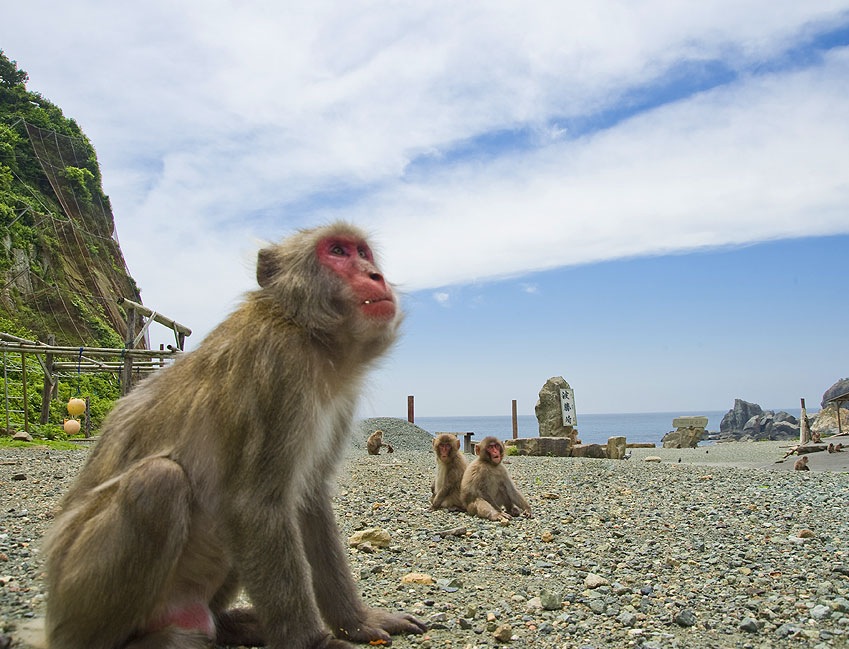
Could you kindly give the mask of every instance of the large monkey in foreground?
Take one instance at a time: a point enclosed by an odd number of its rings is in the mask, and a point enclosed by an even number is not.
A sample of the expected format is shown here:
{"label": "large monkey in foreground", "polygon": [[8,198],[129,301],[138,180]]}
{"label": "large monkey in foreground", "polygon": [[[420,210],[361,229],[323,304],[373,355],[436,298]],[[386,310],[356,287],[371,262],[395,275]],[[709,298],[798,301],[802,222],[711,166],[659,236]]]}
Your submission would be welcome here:
{"label": "large monkey in foreground", "polygon": [[436,458],[436,474],[432,487],[431,510],[443,508],[453,511],[464,511],[465,507],[462,501],[460,491],[462,478],[468,464],[463,454],[459,452],[460,442],[454,434],[443,433],[434,438],[432,443]]}
{"label": "large monkey in foreground", "polygon": [[[340,649],[353,647],[348,641],[389,644],[391,634],[422,633],[426,626],[411,615],[367,607],[357,594],[331,506],[330,483],[348,436],[361,386],[368,369],[394,342],[401,316],[393,291],[380,272],[362,232],[352,226],[340,223],[303,232],[258,252],[257,289],[193,351],[151,377],[118,402],[104,423],[102,437],[67,496],[47,541],[48,602],[46,624],[50,649],[201,649],[217,644],[267,646],[277,649]],[[254,608],[226,609],[241,586]]]}
{"label": "large monkey in foreground", "polygon": [[474,449],[478,457],[468,466],[463,476],[461,487],[461,496],[467,512],[478,517],[495,521],[507,520],[516,515],[532,516],[530,505],[516,487],[502,463],[504,455],[504,444],[494,436],[484,438]]}

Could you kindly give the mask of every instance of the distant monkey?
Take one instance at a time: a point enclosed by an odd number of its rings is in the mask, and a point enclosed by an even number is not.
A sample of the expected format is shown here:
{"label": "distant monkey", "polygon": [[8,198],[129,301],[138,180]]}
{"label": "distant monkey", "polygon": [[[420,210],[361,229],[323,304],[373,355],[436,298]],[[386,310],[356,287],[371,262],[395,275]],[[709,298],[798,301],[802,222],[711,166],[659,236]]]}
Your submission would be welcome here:
{"label": "distant monkey", "polygon": [[835,451],[835,447],[833,443],[829,443],[827,449],[828,453],[834,453]]}
{"label": "distant monkey", "polygon": [[[367,607],[356,591],[331,505],[331,478],[345,448],[366,372],[395,340],[401,316],[392,287],[384,280],[363,234],[351,225],[341,223],[304,231],[258,252],[257,289],[196,348],[147,380],[117,403],[104,423],[102,437],[67,496],[46,544],[48,591],[46,629],[51,649],[207,649],[214,645],[262,645],[275,649],[346,649],[356,643],[389,644],[392,634],[422,633],[426,626],[411,615]],[[254,606],[247,609],[226,608],[242,586]]]}
{"label": "distant monkey", "polygon": [[837,443],[834,447],[834,452],[842,452],[845,447],[844,446],[842,443]]}
{"label": "distant monkey", "polygon": [[463,454],[459,452],[460,442],[454,434],[443,433],[434,438],[432,443],[436,459],[436,476],[432,486],[431,510],[436,510],[442,508],[454,511],[465,511],[460,492],[462,479],[468,464]]}
{"label": "distant monkey", "polygon": [[393,453],[394,449],[390,444],[383,441],[383,430],[375,430],[369,437],[367,441],[367,450],[369,455],[378,455],[381,447],[386,446],[388,453]]}
{"label": "distant monkey", "polygon": [[483,439],[475,448],[475,452],[478,457],[470,464],[464,474],[461,487],[461,495],[466,511],[482,518],[496,521],[509,519],[516,515],[532,516],[531,509],[525,498],[521,495],[502,464],[504,453],[504,445],[495,437],[490,436]]}
{"label": "distant monkey", "polygon": [[809,460],[807,456],[803,455],[797,459],[794,463],[794,470],[799,471],[810,471],[808,464]]}

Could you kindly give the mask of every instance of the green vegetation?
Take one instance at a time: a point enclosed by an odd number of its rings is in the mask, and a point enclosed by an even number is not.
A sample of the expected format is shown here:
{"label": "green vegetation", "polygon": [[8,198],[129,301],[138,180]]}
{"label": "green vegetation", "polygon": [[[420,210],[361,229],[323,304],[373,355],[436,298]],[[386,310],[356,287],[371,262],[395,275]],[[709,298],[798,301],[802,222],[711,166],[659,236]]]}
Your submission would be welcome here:
{"label": "green vegetation", "polygon": [[31,448],[34,446],[43,446],[55,450],[84,450],[88,447],[76,443],[65,441],[41,440],[30,442],[15,441],[8,438],[0,437],[0,449],[5,448]]}
{"label": "green vegetation", "polygon": [[[58,107],[38,93],[27,90],[28,75],[0,49],[0,243],[0,332],[44,342],[52,335],[57,345],[123,348],[125,314],[116,301],[122,297],[141,302],[137,286],[127,270],[116,237],[109,199],[103,192],[99,164],[93,147],[74,119],[66,118]],[[21,354],[8,353],[3,356],[4,374],[0,379],[4,395],[8,394],[9,430],[24,430],[22,410],[26,405],[31,435],[42,440],[62,440],[65,436],[62,425],[69,397],[89,397],[92,432],[96,431],[121,391],[115,374],[68,374],[59,377],[58,394],[51,402],[49,423],[39,425],[44,371],[35,356],[26,356],[27,404],[23,404]]]}

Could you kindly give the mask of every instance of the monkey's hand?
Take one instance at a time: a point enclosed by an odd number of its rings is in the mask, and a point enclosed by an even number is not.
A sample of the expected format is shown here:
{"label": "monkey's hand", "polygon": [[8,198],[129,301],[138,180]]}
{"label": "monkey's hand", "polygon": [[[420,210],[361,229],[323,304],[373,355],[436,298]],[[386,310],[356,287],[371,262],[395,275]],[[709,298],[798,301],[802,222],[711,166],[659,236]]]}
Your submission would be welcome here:
{"label": "monkey's hand", "polygon": [[383,609],[373,608],[366,608],[363,612],[363,618],[355,623],[339,629],[335,635],[339,638],[362,643],[380,641],[391,644],[391,635],[406,634],[421,634],[427,629],[427,625],[410,614],[404,613],[394,613]]}
{"label": "monkey's hand", "polygon": [[533,518],[533,514],[531,508],[527,507],[526,509],[521,509],[518,505],[513,505],[511,509],[512,516],[521,516],[527,518]]}

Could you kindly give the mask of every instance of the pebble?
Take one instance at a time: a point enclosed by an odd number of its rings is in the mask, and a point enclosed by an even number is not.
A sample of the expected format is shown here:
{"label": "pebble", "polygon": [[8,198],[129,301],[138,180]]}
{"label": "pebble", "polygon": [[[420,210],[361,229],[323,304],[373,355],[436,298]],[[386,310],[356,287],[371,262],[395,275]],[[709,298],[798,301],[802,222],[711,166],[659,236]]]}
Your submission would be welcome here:
{"label": "pebble", "polygon": [[[377,423],[396,452],[368,457],[362,439],[356,439],[339,473],[334,505],[353,574],[367,604],[412,613],[432,623],[426,636],[394,637],[393,647],[454,649],[508,646],[547,649],[621,647],[672,649],[684,647],[809,648],[849,646],[849,528],[846,523],[849,477],[842,473],[775,471],[713,464],[705,481],[705,466],[674,462],[646,463],[573,458],[507,457],[507,469],[532,506],[534,519],[516,518],[506,526],[428,507],[434,464],[429,432],[389,418],[367,421],[358,435]],[[33,449],[0,449],[0,634],[15,637],[17,625],[45,610],[40,544],[60,498],[84,462],[88,452]],[[388,533],[388,545],[363,552],[345,543],[356,531],[380,529]],[[738,443],[741,454],[765,453],[763,443]],[[420,573],[433,578],[404,582],[403,576]]]}

